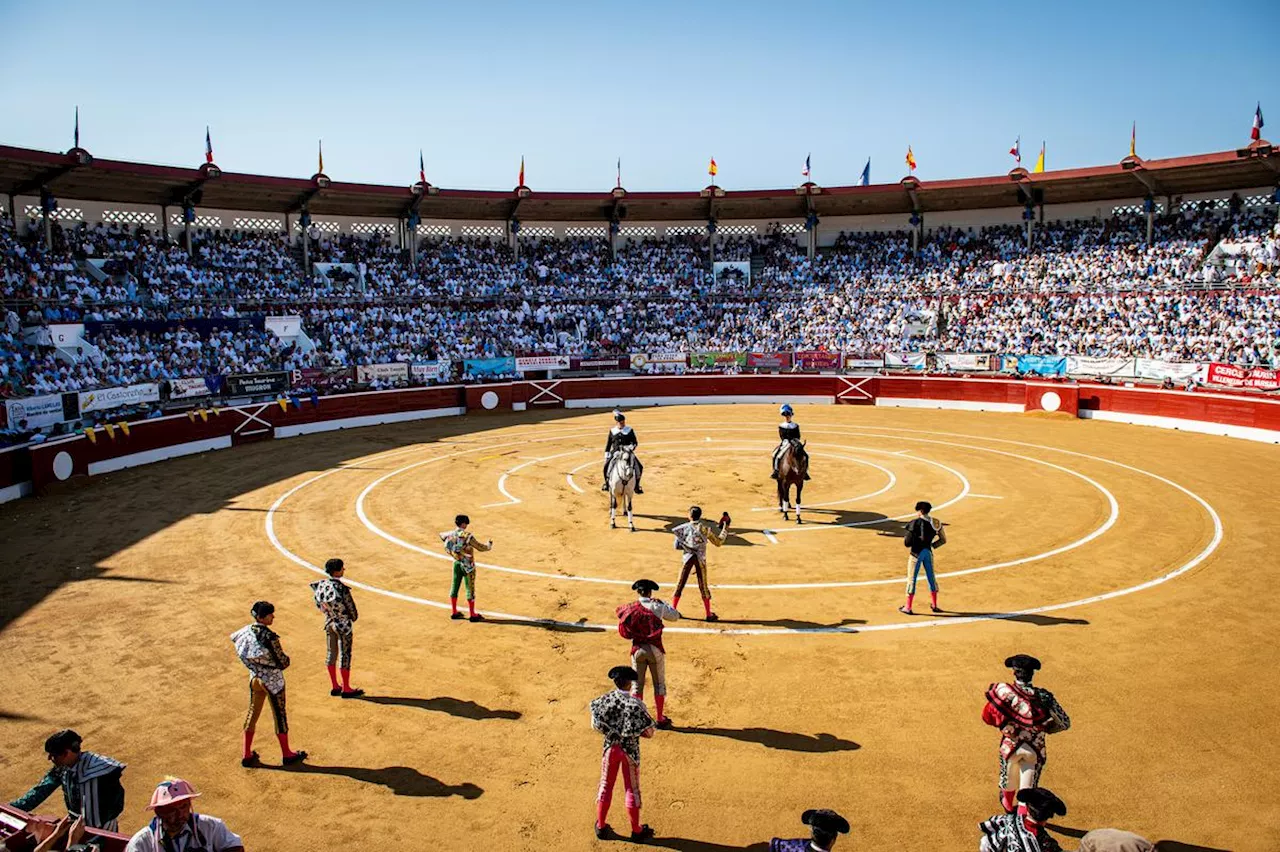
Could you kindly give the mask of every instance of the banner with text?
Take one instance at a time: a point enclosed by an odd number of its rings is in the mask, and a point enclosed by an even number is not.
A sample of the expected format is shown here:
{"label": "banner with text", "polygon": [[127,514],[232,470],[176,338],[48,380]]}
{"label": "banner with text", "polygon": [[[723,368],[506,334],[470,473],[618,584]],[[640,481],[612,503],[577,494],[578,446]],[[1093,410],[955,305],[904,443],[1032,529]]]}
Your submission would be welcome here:
{"label": "banner with text", "polygon": [[9,400],[5,403],[8,424],[14,429],[20,428],[24,419],[26,428],[41,428],[63,422],[64,418],[64,407],[61,393],[49,395]]}
{"label": "banner with text", "polygon": [[844,365],[846,369],[863,371],[868,370],[876,371],[885,366],[885,360],[883,356],[866,356],[846,353],[844,360]]}
{"label": "banner with text", "polygon": [[217,393],[222,389],[223,377],[219,375],[193,378],[181,378],[169,380],[169,393],[170,399],[184,399],[205,396]]}
{"label": "banner with text", "polygon": [[689,353],[689,366],[694,368],[703,369],[732,366],[746,366],[748,358],[746,352],[714,351]]}
{"label": "banner with text", "polygon": [[515,359],[510,357],[500,358],[464,359],[463,366],[464,373],[477,377],[492,376],[515,373]]}
{"label": "banner with text", "polygon": [[1066,356],[1018,355],[1017,360],[1017,370],[1021,373],[1029,373],[1038,375],[1059,376],[1066,374]]}
{"label": "banner with text", "polygon": [[1215,362],[1208,364],[1206,383],[1235,388],[1248,388],[1269,391],[1280,389],[1280,371],[1273,369],[1257,367],[1245,367]]}
{"label": "banner with text", "polygon": [[356,366],[356,381],[361,384],[371,383],[375,380],[382,382],[407,382],[409,378],[409,364],[406,361]]}
{"label": "banner with text", "polygon": [[228,394],[235,396],[274,394],[285,392],[289,389],[289,374],[283,371],[252,374],[230,375],[225,378],[225,385]]}
{"label": "banner with text", "polygon": [[843,353],[817,350],[799,351],[794,353],[794,360],[796,365],[805,370],[832,370],[839,369],[842,365]]}
{"label": "banner with text", "polygon": [[79,393],[79,408],[82,413],[105,410],[124,406],[159,401],[159,383],[145,383],[133,385],[98,389]]}
{"label": "banner with text", "polygon": [[569,369],[571,365],[571,360],[569,356],[557,355],[539,355],[537,356],[524,356],[515,358],[515,368],[518,372],[523,373],[532,371],[559,370]]}
{"label": "banner with text", "polygon": [[291,374],[291,387],[296,388],[312,388],[318,391],[326,391],[346,388],[354,380],[354,371],[349,367],[327,367],[325,368],[304,368],[293,370]]}
{"label": "banner with text", "polygon": [[770,368],[783,369],[791,367],[793,360],[792,353],[783,352],[775,353],[761,353],[753,352],[747,354],[746,363],[747,367]]}
{"label": "banner with text", "polygon": [[613,356],[611,357],[571,358],[571,369],[577,371],[604,371],[627,370],[630,366],[630,358],[626,356]]}
{"label": "banner with text", "polygon": [[1171,362],[1155,359],[1137,358],[1135,372],[1138,377],[1162,380],[1166,378],[1177,381],[1184,381],[1188,379],[1204,380],[1204,376],[1206,369],[1204,365],[1188,362]]}
{"label": "banner with text", "polygon": [[923,370],[926,362],[926,357],[925,353],[886,353],[884,357],[885,366],[890,368],[899,369],[916,369]]}
{"label": "banner with text", "polygon": [[1073,375],[1096,376],[1129,377],[1136,376],[1136,359],[1132,358],[1099,357],[1083,356],[1067,356],[1067,373]]}
{"label": "banner with text", "polygon": [[945,367],[953,371],[968,372],[984,372],[992,370],[992,354],[954,353],[939,353],[937,357]]}
{"label": "banner with text", "polygon": [[449,362],[434,361],[411,364],[410,369],[411,378],[415,382],[444,381],[448,378]]}

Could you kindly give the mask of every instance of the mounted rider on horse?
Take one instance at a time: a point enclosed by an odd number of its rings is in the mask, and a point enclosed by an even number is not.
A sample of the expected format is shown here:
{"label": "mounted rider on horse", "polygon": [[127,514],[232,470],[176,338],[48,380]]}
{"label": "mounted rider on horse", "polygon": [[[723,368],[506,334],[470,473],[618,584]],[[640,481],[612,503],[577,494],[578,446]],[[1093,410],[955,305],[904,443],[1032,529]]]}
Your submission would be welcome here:
{"label": "mounted rider on horse", "polygon": [[601,491],[609,491],[609,474],[615,452],[622,451],[632,451],[636,470],[636,477],[635,494],[644,494],[640,484],[643,473],[643,467],[638,458],[634,458],[634,451],[638,444],[638,439],[633,429],[626,424],[625,414],[619,410],[614,410],[613,415],[616,425],[610,429],[605,448],[605,458]]}
{"label": "mounted rider on horse", "polygon": [[797,459],[803,461],[805,470],[804,479],[809,481],[810,477],[807,471],[809,457],[801,441],[801,432],[799,424],[793,421],[794,412],[790,404],[783,404],[780,409],[780,413],[784,421],[778,425],[778,431],[780,442],[773,452],[772,461],[773,468],[771,478],[778,479],[778,472],[779,462],[783,451],[790,443],[794,446]]}

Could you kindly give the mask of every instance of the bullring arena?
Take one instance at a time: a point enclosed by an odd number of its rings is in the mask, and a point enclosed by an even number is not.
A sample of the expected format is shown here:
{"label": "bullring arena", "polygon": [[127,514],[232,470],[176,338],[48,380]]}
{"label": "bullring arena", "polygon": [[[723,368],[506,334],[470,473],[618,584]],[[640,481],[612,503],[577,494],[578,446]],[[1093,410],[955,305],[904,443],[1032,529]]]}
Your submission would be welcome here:
{"label": "bullring arena", "polygon": [[[44,771],[38,745],[50,730],[69,725],[111,754],[129,754],[126,790],[135,806],[155,779],[182,769],[254,849],[311,850],[343,837],[358,848],[448,847],[534,850],[594,848],[589,831],[600,749],[586,706],[603,689],[601,673],[628,656],[613,614],[638,576],[655,578],[667,598],[680,566],[668,533],[692,503],[733,516],[730,538],[708,560],[718,623],[703,621],[696,600],[667,632],[670,730],[644,743],[645,820],[658,830],[657,847],[706,851],[750,848],[778,832],[778,816],[822,803],[850,817],[857,849],[973,849],[974,824],[998,810],[996,734],[979,720],[985,686],[1006,676],[1004,657],[1029,652],[1046,663],[1040,678],[1071,712],[1072,729],[1052,738],[1045,778],[1071,802],[1052,830],[1066,845],[1092,826],[1119,825],[1184,850],[1270,850],[1280,846],[1273,649],[1278,616],[1270,549],[1279,529],[1272,491],[1280,402],[1232,395],[1013,380],[781,375],[520,382],[322,397],[315,405],[228,408],[206,419],[181,416],[139,423],[120,441],[61,440],[31,450],[29,475],[44,496],[0,507],[7,570],[0,641],[11,679],[0,709],[0,764],[9,789]],[[245,676],[226,639],[261,598],[277,604],[276,628],[295,663],[288,673],[293,743],[311,754],[303,765],[247,771],[238,765]],[[361,610],[354,668],[363,701],[329,698],[319,620],[307,585],[331,556],[343,557]],[[916,499],[931,499],[951,541],[938,554],[941,614],[903,615],[903,525]],[[639,436],[646,494],[635,499],[635,532],[610,527],[599,471],[611,407],[622,406]],[[768,469],[780,401],[794,403],[813,461],[801,525],[780,518]],[[485,623],[448,619],[449,564],[436,535],[466,511],[478,536],[496,542],[479,560],[477,598]],[[236,447],[135,467],[180,451]]]}

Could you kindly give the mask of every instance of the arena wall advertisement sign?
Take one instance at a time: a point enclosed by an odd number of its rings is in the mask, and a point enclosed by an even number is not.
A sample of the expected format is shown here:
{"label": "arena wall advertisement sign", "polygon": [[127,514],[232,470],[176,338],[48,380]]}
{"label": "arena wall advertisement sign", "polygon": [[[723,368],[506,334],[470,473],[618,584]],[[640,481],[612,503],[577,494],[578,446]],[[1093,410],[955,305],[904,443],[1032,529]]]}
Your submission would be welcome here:
{"label": "arena wall advertisement sign", "polygon": [[747,353],[743,352],[713,351],[691,353],[689,357],[689,366],[696,368],[712,368],[720,366],[746,366],[748,359]]}
{"label": "arena wall advertisement sign", "polygon": [[992,370],[992,355],[988,354],[960,353],[939,353],[937,357],[948,369],[966,372],[984,372]]}
{"label": "arena wall advertisement sign", "polygon": [[873,357],[850,354],[846,354],[844,362],[845,369],[858,370],[880,370],[885,364],[883,357]]}
{"label": "arena wall advertisement sign", "polygon": [[510,357],[501,358],[464,359],[464,373],[477,377],[500,375],[515,373],[515,359]]}
{"label": "arena wall advertisement sign", "polygon": [[28,428],[39,428],[54,425],[64,421],[64,407],[61,393],[43,396],[9,400],[5,404],[8,424],[15,429],[24,419]]}
{"label": "arena wall advertisement sign", "polygon": [[1205,369],[1204,365],[1188,362],[1169,362],[1156,359],[1137,358],[1135,372],[1138,377],[1153,379],[1163,379],[1167,378],[1177,381],[1184,381],[1188,379],[1203,379]]}
{"label": "arena wall advertisement sign", "polygon": [[1019,355],[1016,362],[1018,371],[1022,373],[1032,373],[1038,375],[1062,376],[1066,374],[1066,356]]}
{"label": "arena wall advertisement sign", "polygon": [[345,388],[354,378],[354,371],[348,367],[327,367],[325,368],[304,368],[293,370],[291,374],[291,387],[296,388],[313,388],[319,391],[324,391]]}
{"label": "arena wall advertisement sign", "polygon": [[253,374],[230,375],[226,377],[225,384],[228,394],[235,396],[257,395],[272,393],[281,393],[289,389],[289,374],[284,371]]}
{"label": "arena wall advertisement sign", "polygon": [[524,356],[515,358],[515,370],[521,373],[530,371],[557,370],[569,369],[571,365],[571,360],[568,356],[554,355],[540,355],[536,356]]}
{"label": "arena wall advertisement sign", "polygon": [[571,358],[570,365],[574,371],[603,371],[626,370],[630,368],[630,358],[626,355],[617,357]]}
{"label": "arena wall advertisement sign", "polygon": [[1245,367],[1215,362],[1207,366],[1206,383],[1235,388],[1248,388],[1269,391],[1280,389],[1280,370],[1256,367]]}
{"label": "arena wall advertisement sign", "polygon": [[169,381],[170,399],[184,399],[210,395],[220,392],[223,382],[222,376],[209,376],[205,377],[173,379]]}
{"label": "arena wall advertisement sign", "polygon": [[926,357],[925,353],[886,353],[884,357],[884,362],[886,367],[901,369],[903,368],[924,370],[926,361]]}
{"label": "arena wall advertisement sign", "polygon": [[412,380],[417,382],[442,381],[447,375],[449,364],[445,362],[434,361],[411,364],[410,373]]}
{"label": "arena wall advertisement sign", "polygon": [[1073,375],[1098,376],[1131,377],[1136,376],[1136,358],[1115,358],[1080,356],[1067,356],[1067,373]]}
{"label": "arena wall advertisement sign", "polygon": [[129,405],[159,401],[159,383],[143,383],[127,386],[104,388],[79,393],[79,406],[81,413],[106,410]]}
{"label": "arena wall advertisement sign", "polygon": [[398,381],[407,382],[410,374],[409,365],[406,361],[365,365],[356,366],[356,381],[361,384],[369,383],[375,380],[384,381]]}
{"label": "arena wall advertisement sign", "polygon": [[681,352],[656,352],[654,353],[632,353],[630,357],[630,365],[633,370],[643,370],[652,365],[664,365],[675,364],[686,365],[688,361],[688,354]]}
{"label": "arena wall advertisement sign", "polygon": [[751,367],[776,368],[789,368],[792,364],[792,353],[781,352],[777,353],[754,353],[747,353],[746,360],[746,366]]}
{"label": "arena wall advertisement sign", "polygon": [[812,370],[830,370],[839,369],[842,365],[843,353],[815,350],[813,351],[798,351],[794,353],[795,362],[801,369]]}

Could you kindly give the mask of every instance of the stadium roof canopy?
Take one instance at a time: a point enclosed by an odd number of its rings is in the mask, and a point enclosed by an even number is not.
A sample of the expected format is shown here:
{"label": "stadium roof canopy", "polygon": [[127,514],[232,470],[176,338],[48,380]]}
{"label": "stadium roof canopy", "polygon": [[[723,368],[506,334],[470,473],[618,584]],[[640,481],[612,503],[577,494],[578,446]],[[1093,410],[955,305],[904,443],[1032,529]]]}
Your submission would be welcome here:
{"label": "stadium roof canopy", "polygon": [[[1002,176],[937,181],[908,178],[893,184],[730,191],[713,188],[688,192],[567,192],[541,192],[521,187],[507,192],[434,188],[420,196],[419,215],[425,219],[504,221],[516,214],[523,221],[605,221],[616,211],[632,221],[702,220],[706,218],[776,220],[804,217],[809,210],[821,216],[851,216],[1016,207],[1033,198],[1049,205],[1226,191],[1274,185],[1280,177],[1280,158],[1265,141],[1241,150],[1149,161],[1131,157],[1114,165],[1031,174],[1021,169]],[[417,197],[410,186],[390,186],[221,172],[211,180],[206,170],[97,159],[80,150],[62,154],[0,145],[0,192],[10,195],[36,195],[44,186],[57,198],[177,207],[194,191],[200,190],[199,208],[280,213],[298,212],[305,203],[311,213],[395,219],[407,215]]]}

